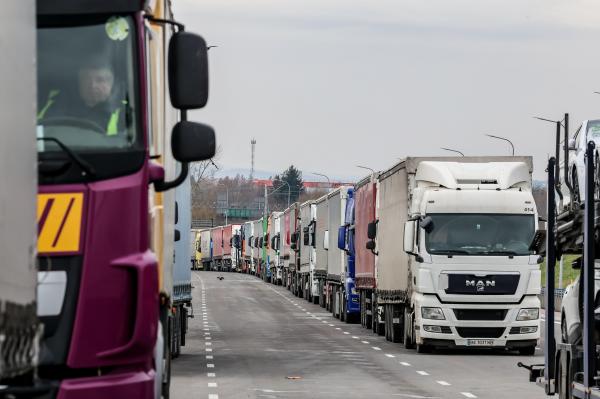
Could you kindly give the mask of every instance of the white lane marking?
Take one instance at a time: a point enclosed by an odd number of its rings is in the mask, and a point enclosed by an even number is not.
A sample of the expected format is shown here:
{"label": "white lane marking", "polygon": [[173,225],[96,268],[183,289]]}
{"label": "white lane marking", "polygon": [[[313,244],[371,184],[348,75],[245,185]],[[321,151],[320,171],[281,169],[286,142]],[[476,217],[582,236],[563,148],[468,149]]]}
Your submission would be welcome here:
{"label": "white lane marking", "polygon": [[211,340],[211,338],[212,337],[208,336],[203,337],[206,339],[204,340]]}
{"label": "white lane marking", "polygon": [[214,351],[210,348],[206,348],[205,351],[207,352],[211,352]]}
{"label": "white lane marking", "polygon": [[359,339],[359,337],[357,336],[352,336],[353,339]]}
{"label": "white lane marking", "polygon": [[445,381],[441,380],[439,381],[435,381],[439,384],[443,386],[450,386],[451,384]]}
{"label": "white lane marking", "polygon": [[209,328],[204,328],[204,331],[209,331]]}
{"label": "white lane marking", "polygon": [[401,365],[409,367],[410,365],[411,367],[410,363],[406,362],[400,362]]}
{"label": "white lane marking", "polygon": [[376,347],[372,347],[373,350],[380,351],[381,349],[382,348]]}
{"label": "white lane marking", "polygon": [[212,360],[213,359],[213,355],[206,355],[206,359],[208,360]]}
{"label": "white lane marking", "polygon": [[329,326],[334,327],[334,324],[329,324]]}
{"label": "white lane marking", "polygon": [[208,385],[209,388],[215,388],[217,387],[217,383],[215,382],[209,382]]}
{"label": "white lane marking", "polygon": [[346,332],[344,331],[343,333],[347,335],[351,334],[348,332]]}
{"label": "white lane marking", "polygon": [[206,347],[207,346],[211,346],[212,344],[212,342],[205,342]]}
{"label": "white lane marking", "polygon": [[219,399],[219,396],[216,394],[209,394],[208,397],[208,399]]}
{"label": "white lane marking", "polygon": [[360,341],[364,344],[369,344],[369,342],[367,341]]}
{"label": "white lane marking", "polygon": [[420,371],[415,371],[419,374],[423,376],[426,376],[430,374],[425,371],[418,370]]}
{"label": "white lane marking", "polygon": [[321,322],[327,324],[327,321],[324,320]]}
{"label": "white lane marking", "polygon": [[207,373],[207,377],[213,378],[217,376],[216,375],[215,373]]}
{"label": "white lane marking", "polygon": [[395,355],[391,354],[385,354],[386,357],[391,358],[395,358]]}
{"label": "white lane marking", "polygon": [[341,330],[341,328],[339,327],[334,328],[337,330]]}
{"label": "white lane marking", "polygon": [[210,334],[210,332],[205,332],[204,334],[205,336],[209,336]]}
{"label": "white lane marking", "polygon": [[468,398],[474,399],[472,398],[477,398],[477,396],[471,393],[467,392],[461,392],[462,395]]}
{"label": "white lane marking", "polygon": [[207,368],[213,368],[216,366],[214,364],[210,363],[208,363],[207,366]]}

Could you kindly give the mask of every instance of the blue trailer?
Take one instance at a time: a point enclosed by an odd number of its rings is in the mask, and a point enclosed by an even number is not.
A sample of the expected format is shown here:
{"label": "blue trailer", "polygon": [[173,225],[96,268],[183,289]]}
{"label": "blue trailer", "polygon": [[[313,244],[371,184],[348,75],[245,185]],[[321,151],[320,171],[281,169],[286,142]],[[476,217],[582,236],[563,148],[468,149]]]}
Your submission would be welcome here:
{"label": "blue trailer", "polygon": [[347,188],[343,225],[339,227],[338,240],[338,248],[345,252],[345,269],[343,274],[344,280],[344,302],[342,319],[347,322],[357,322],[360,316],[360,298],[355,286],[355,252],[354,239],[355,235],[354,188]]}

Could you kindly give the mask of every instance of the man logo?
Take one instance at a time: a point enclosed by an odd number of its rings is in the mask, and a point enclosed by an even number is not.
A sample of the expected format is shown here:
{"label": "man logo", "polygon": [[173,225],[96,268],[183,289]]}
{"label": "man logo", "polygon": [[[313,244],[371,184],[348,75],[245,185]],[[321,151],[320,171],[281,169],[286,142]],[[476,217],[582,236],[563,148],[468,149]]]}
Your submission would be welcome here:
{"label": "man logo", "polygon": [[491,280],[486,280],[485,282],[482,280],[478,280],[476,283],[475,280],[465,280],[465,286],[468,287],[475,287],[478,293],[479,292],[484,292],[486,287],[495,287],[495,281]]}

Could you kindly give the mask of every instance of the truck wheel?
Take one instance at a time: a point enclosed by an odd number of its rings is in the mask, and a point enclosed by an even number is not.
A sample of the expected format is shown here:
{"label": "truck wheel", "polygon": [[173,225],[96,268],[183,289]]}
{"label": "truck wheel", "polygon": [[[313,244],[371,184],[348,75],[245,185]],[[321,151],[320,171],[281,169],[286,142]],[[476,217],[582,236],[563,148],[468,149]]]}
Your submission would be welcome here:
{"label": "truck wheel", "polygon": [[[395,305],[391,305],[391,320],[390,324],[391,328],[390,335],[391,333],[391,342],[398,343],[402,342],[403,322],[402,324],[403,318],[403,312],[402,308]],[[394,318],[399,319],[400,323],[394,323]]]}
{"label": "truck wheel", "polygon": [[432,348],[428,345],[422,344],[416,344],[416,352],[421,354],[426,353],[430,353]]}
{"label": "truck wheel", "polygon": [[536,346],[534,345],[529,345],[531,346],[522,347],[518,349],[520,355],[525,356],[533,356],[535,353]]}
{"label": "truck wheel", "polygon": [[180,342],[181,346],[185,346],[186,342],[187,322],[187,318],[188,314],[187,313],[187,309],[183,306],[182,306],[181,327]]}
{"label": "truck wheel", "polygon": [[384,304],[384,313],[383,311],[384,317],[384,334],[385,338],[387,341],[391,341],[391,332],[390,323],[389,310],[390,306],[386,304],[385,306]]}
{"label": "truck wheel", "polygon": [[341,321],[346,323],[348,322],[347,311],[347,304],[345,292],[342,288],[339,295],[340,299],[340,319]]}
{"label": "truck wheel", "polygon": [[413,332],[414,330],[412,324],[412,318],[410,314],[410,308],[404,306],[404,329],[403,327],[404,333],[404,347],[407,349],[414,349],[414,337]]}
{"label": "truck wheel", "polygon": [[319,282],[319,286],[318,284],[319,290],[319,304],[321,308],[325,308],[326,306],[326,299],[322,282]]}

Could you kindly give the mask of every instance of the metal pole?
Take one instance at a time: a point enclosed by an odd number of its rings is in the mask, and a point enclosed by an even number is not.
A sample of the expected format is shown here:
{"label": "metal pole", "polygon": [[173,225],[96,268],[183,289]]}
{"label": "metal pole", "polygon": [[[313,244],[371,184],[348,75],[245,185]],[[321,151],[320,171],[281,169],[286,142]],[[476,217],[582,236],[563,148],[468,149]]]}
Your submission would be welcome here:
{"label": "metal pole", "polygon": [[547,207],[547,239],[546,248],[547,252],[546,263],[546,287],[544,295],[545,305],[545,314],[546,318],[544,336],[545,336],[544,345],[545,366],[544,373],[546,395],[551,394],[550,389],[551,386],[550,381],[554,378],[555,362],[555,337],[554,330],[555,326],[554,321],[555,310],[554,301],[555,283],[554,285],[556,257],[555,224],[556,218],[555,209],[556,211],[554,181],[554,167],[556,162],[556,158],[550,158],[547,166],[548,180]]}
{"label": "metal pole", "polygon": [[229,207],[228,194],[228,187],[226,187],[226,202],[225,219],[225,225],[229,224],[228,223],[228,211]]}
{"label": "metal pole", "polygon": [[573,187],[570,181],[569,172],[569,114],[565,112],[564,119],[564,162],[564,181],[569,191],[571,198],[571,202],[572,204],[573,192]]}
{"label": "metal pole", "polygon": [[556,120],[556,143],[555,156],[556,160],[555,169],[555,187],[558,194],[560,201],[560,205],[562,209],[563,195],[562,194],[560,180],[560,144],[561,122]]}
{"label": "metal pole", "polygon": [[595,145],[593,141],[589,141],[585,157],[586,169],[585,203],[584,224],[584,258],[583,267],[584,299],[583,303],[584,311],[583,330],[584,382],[584,391],[589,393],[589,388],[594,386],[595,368],[595,360],[596,350],[594,342],[594,304],[595,288],[594,265],[594,219],[595,215],[594,196],[595,189],[594,184],[595,169],[594,160]]}
{"label": "metal pole", "polygon": [[331,186],[331,182],[328,176],[320,173],[312,172],[314,174],[318,176],[325,177],[327,179],[329,187],[329,191],[332,187]]}
{"label": "metal pole", "polygon": [[564,261],[564,257],[561,256],[559,263],[559,275],[558,288],[561,289],[563,288],[563,273]]}

